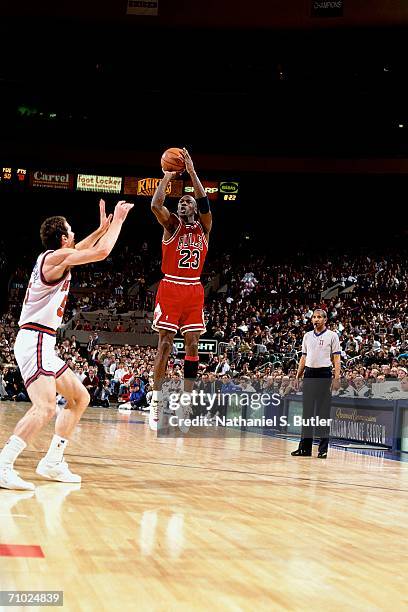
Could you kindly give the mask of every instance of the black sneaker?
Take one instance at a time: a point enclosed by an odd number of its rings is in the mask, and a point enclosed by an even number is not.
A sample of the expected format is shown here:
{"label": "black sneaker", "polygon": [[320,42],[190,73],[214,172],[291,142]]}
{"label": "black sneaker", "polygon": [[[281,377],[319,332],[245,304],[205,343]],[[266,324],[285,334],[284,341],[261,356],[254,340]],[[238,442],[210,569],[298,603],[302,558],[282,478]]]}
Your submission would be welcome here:
{"label": "black sneaker", "polygon": [[327,451],[319,451],[317,457],[321,459],[326,459],[327,457]]}
{"label": "black sneaker", "polygon": [[298,449],[292,452],[291,451],[291,456],[297,456],[310,457],[312,456],[312,452],[311,449],[309,450],[299,447]]}

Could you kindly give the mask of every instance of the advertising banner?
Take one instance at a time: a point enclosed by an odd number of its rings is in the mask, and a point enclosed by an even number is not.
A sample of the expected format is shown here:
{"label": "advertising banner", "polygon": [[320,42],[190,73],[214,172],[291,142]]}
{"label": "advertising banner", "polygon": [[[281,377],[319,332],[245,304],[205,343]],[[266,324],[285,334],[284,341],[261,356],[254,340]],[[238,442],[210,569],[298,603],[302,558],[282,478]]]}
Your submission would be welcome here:
{"label": "advertising banner", "polygon": [[227,194],[233,194],[237,195],[239,192],[239,183],[236,181],[221,181],[219,184],[219,190],[222,195]]}
{"label": "advertising banner", "polygon": [[[161,179],[162,178],[149,178],[129,177],[125,177],[124,182],[124,195],[134,195],[139,196],[152,197]],[[183,181],[179,180],[173,180],[168,185],[166,191],[166,195],[170,197],[181,197],[183,194]]]}
{"label": "advertising banner", "polygon": [[158,16],[158,0],[128,0],[127,5],[127,15]]}
{"label": "advertising banner", "polygon": [[311,15],[313,17],[341,17],[343,14],[343,0],[312,0]]}
{"label": "advertising banner", "polygon": [[236,201],[238,197],[239,191],[239,183],[236,181],[221,181],[219,184],[219,189],[220,197],[225,201]]}
{"label": "advertising banner", "polygon": [[30,187],[35,188],[39,187],[44,188],[72,190],[74,186],[74,175],[69,173],[61,172],[53,172],[40,170],[30,171],[29,182]]}
{"label": "advertising banner", "polygon": [[[214,181],[207,181],[205,180],[201,182],[204,188],[209,199],[210,200],[214,201],[218,199],[219,189],[219,183]],[[191,194],[194,198],[194,189],[192,185],[191,181],[186,181],[184,184],[184,194]]]}
{"label": "advertising banner", "polygon": [[[354,399],[333,397],[330,415],[330,438],[340,439],[363,443],[393,447],[394,433],[394,414],[393,403],[386,400],[378,400],[371,398]],[[287,433],[296,434],[301,434],[301,421],[303,413],[302,395],[297,395],[296,400],[292,394],[288,398],[288,416]]]}
{"label": "advertising banner", "polygon": [[393,446],[393,410],[372,409],[363,407],[332,406],[331,415],[332,421],[330,429],[330,435],[334,438],[346,439],[359,442],[389,446]]}
{"label": "advertising banner", "polygon": [[122,181],[122,177],[78,174],[77,179],[77,190],[82,191],[87,191],[119,194],[121,191]]}
{"label": "advertising banner", "polygon": [[[207,354],[211,352],[215,354],[217,351],[218,341],[214,339],[203,339],[198,341],[198,352],[201,354]],[[175,338],[174,343],[180,353],[185,353],[185,343],[183,338]]]}

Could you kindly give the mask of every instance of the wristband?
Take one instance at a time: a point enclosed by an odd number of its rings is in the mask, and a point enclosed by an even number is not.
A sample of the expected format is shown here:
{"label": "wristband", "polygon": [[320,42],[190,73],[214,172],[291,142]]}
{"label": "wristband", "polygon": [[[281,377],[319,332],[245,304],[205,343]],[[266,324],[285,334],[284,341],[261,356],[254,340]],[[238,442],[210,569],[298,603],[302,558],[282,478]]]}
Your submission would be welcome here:
{"label": "wristband", "polygon": [[209,200],[207,196],[203,196],[205,197],[199,198],[195,201],[197,201],[198,211],[202,214],[206,214],[210,212],[210,207]]}

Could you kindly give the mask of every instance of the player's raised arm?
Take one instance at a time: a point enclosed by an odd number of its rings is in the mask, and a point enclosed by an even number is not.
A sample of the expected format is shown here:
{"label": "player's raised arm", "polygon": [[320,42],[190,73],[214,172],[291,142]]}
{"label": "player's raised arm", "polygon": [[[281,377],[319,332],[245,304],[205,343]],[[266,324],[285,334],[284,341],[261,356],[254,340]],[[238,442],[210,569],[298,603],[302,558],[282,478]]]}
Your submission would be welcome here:
{"label": "player's raised arm", "polygon": [[175,217],[170,212],[164,204],[167,186],[171,180],[179,176],[180,173],[164,171],[164,177],[160,182],[153,196],[151,203],[151,209],[160,224],[170,233],[174,231],[176,224]]}
{"label": "player's raised arm", "polygon": [[121,201],[116,205],[113,217],[108,230],[95,246],[79,250],[72,248],[63,247],[50,254],[46,259],[43,272],[46,278],[51,281],[55,278],[59,278],[65,271],[69,267],[99,261],[105,259],[110,253],[115,245],[120,233],[123,224],[129,211],[133,208],[133,204]]}
{"label": "player's raised arm", "polygon": [[113,215],[111,214],[107,216],[105,209],[105,201],[101,198],[99,202],[100,216],[100,223],[99,227],[95,231],[78,243],[75,244],[75,249],[81,250],[93,247],[102,236],[106,233],[109,228]]}
{"label": "player's raised arm", "polygon": [[212,215],[210,208],[208,197],[202,184],[201,183],[195,170],[193,162],[186,148],[183,149],[186,169],[191,179],[194,190],[194,196],[197,202],[198,213],[200,218],[201,223],[205,232],[209,234],[212,227]]}

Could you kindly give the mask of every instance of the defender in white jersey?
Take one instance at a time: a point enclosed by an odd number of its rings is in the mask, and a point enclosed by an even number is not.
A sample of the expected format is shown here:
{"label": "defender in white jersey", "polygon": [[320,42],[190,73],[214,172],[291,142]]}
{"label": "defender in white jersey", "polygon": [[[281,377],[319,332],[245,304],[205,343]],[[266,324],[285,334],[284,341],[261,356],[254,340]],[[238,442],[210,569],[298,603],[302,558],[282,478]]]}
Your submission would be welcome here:
{"label": "defender in white jersey", "polygon": [[106,217],[105,202],[100,200],[100,226],[96,231],[75,246],[73,231],[64,217],[52,217],[45,220],[41,227],[40,233],[45,252],[38,257],[29,282],[19,321],[19,329],[14,348],[15,356],[33,406],[19,422],[0,454],[0,488],[33,490],[34,485],[21,479],[14,469],[14,462],[27,445],[51,419],[55,414],[55,399],[58,391],[68,402],[56,418],[55,431],[49,450],[37,467],[37,474],[52,480],[64,482],[81,482],[81,477],[71,472],[62,457],[69,438],[89,402],[89,393],[63,360],[57,357],[55,352],[56,332],[61,323],[68,295],[71,276],[70,267],[102,260],[109,255],[117,240],[123,223],[133,205],[123,201],[116,205],[113,216]]}
{"label": "defender in white jersey", "polygon": [[[18,324],[21,330],[34,331],[38,333],[18,333],[14,347],[14,352],[24,382],[27,389],[41,375],[59,378],[68,367],[66,363],[56,355],[55,350],[56,331],[61,323],[70,287],[71,274],[68,269],[61,279],[54,282],[47,282],[43,273],[43,268],[47,257],[55,251],[48,250],[39,256],[31,275]],[[48,324],[44,325],[45,320]]]}

